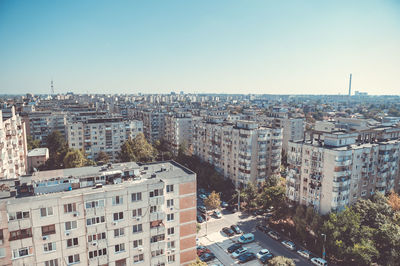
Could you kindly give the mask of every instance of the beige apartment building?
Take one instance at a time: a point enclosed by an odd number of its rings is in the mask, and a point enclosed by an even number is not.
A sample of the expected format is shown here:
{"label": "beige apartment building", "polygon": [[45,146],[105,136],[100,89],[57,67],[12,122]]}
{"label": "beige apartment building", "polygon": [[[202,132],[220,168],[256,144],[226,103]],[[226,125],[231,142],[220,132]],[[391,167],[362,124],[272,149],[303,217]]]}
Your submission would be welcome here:
{"label": "beige apartment building", "polygon": [[176,114],[167,115],[165,118],[165,133],[164,138],[167,144],[170,151],[177,155],[179,150],[180,145],[186,145],[186,149],[191,147],[193,139],[193,121],[191,113],[174,113]]}
{"label": "beige apartment building", "polygon": [[111,266],[136,265],[156,266],[171,265],[187,265],[196,259],[196,174],[173,161],[156,163],[139,165],[135,163],[111,164],[106,167],[88,167],[39,172],[31,176],[24,176],[17,182],[25,188],[23,196],[17,197],[10,196],[0,200],[0,265],[39,265],[48,266],[71,265],[107,265]]}
{"label": "beige apartment building", "polygon": [[89,119],[85,121],[69,123],[67,126],[67,139],[69,147],[75,149],[83,149],[89,159],[95,160],[100,151],[107,153],[111,161],[116,161],[122,144],[130,138],[135,138],[139,133],[143,133],[143,122],[136,120],[125,120],[121,117],[114,117],[112,118],[107,118]]}
{"label": "beige apartment building", "polygon": [[271,175],[279,173],[281,160],[282,138],[282,128],[275,128],[261,127],[257,122],[240,120],[234,123],[230,123],[222,122],[218,120],[208,119],[208,121],[201,120],[197,120],[194,125],[194,138],[193,140],[194,154],[213,165],[226,177],[231,179],[236,187],[244,186],[250,182],[257,184],[262,182]]}
{"label": "beige apartment building", "polygon": [[25,174],[27,170],[27,146],[26,139],[25,124],[22,120],[20,116],[15,114],[15,109],[13,106],[11,109],[11,117],[3,120],[1,109],[0,112],[0,179],[7,179],[16,178],[21,175]]}
{"label": "beige apartment building", "polygon": [[386,193],[399,188],[399,162],[400,142],[399,138],[389,139],[377,139],[371,142],[359,141],[359,133],[332,132],[323,134],[322,140],[316,140],[313,136],[312,141],[300,142],[289,142],[288,155],[288,161],[289,167],[286,181],[288,198],[294,202],[313,207],[320,213],[324,214],[334,211],[339,211],[352,204],[361,198],[367,198],[377,192]]}

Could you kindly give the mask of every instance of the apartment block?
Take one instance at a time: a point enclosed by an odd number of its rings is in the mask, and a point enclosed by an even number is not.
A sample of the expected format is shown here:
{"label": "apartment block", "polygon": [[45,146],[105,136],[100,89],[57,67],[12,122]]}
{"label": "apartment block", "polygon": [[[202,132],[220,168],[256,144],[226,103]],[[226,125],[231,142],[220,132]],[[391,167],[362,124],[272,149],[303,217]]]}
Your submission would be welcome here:
{"label": "apartment block", "polygon": [[377,192],[385,194],[393,190],[398,190],[399,184],[399,164],[400,142],[399,138],[387,139],[375,139],[370,142],[360,141],[360,133],[333,132],[324,134],[318,141],[313,137],[311,141],[299,142],[289,142],[288,149],[288,160],[289,168],[287,178],[287,195],[291,201],[313,207],[322,214],[342,210],[347,206],[355,203],[358,199],[369,197]]}
{"label": "apartment block", "polygon": [[180,145],[186,145],[188,149],[192,144],[193,126],[192,119],[192,115],[189,113],[175,113],[165,117],[165,133],[164,138],[167,144],[170,151],[177,155],[179,150]]}
{"label": "apartment block", "polygon": [[148,164],[137,164],[133,162],[120,164],[111,164],[106,167],[88,167],[38,172],[31,176],[23,176],[16,185],[18,193],[25,192],[17,197],[13,196],[0,200],[0,265],[41,265],[45,266],[72,265],[105,265],[114,266],[137,265],[153,266],[174,265],[188,265],[196,259],[196,174],[172,161]]}
{"label": "apartment block", "polygon": [[141,121],[135,120],[125,120],[121,117],[115,117],[111,118],[107,118],[89,119],[85,121],[69,123],[67,126],[67,137],[69,148],[82,149],[87,153],[88,158],[94,160],[100,151],[106,152],[108,155],[111,161],[116,161],[122,144],[130,138],[135,138],[138,134],[143,132],[143,125]]}
{"label": "apartment block", "polygon": [[157,140],[161,140],[165,135],[165,117],[167,114],[165,111],[161,110],[143,109],[145,110],[135,109],[129,109],[128,112],[128,117],[134,118],[143,121],[143,131],[146,138],[150,143],[154,143]]}
{"label": "apartment block", "polygon": [[2,116],[2,112],[0,109],[0,179],[8,179],[15,178],[26,173],[27,169],[27,146],[26,139],[25,124],[22,120],[20,116],[15,114],[15,110],[13,106],[11,109],[11,117],[3,120]]}
{"label": "apartment block", "polygon": [[235,123],[218,122],[215,120],[196,120],[194,127],[194,141],[193,139],[194,154],[213,165],[226,177],[231,179],[235,186],[239,187],[244,186],[250,182],[257,184],[262,182],[271,175],[279,173],[280,169],[282,142],[282,128],[275,128],[261,127],[257,122],[240,120]]}

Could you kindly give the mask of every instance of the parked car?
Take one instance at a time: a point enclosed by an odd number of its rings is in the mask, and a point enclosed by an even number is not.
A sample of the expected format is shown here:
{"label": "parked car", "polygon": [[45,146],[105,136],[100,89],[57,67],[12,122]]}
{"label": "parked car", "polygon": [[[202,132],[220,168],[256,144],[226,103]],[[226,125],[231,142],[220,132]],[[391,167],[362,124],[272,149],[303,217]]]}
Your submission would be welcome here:
{"label": "parked car", "polygon": [[226,202],[222,201],[221,202],[221,207],[225,208],[229,206],[228,205]]}
{"label": "parked car", "polygon": [[281,238],[279,234],[278,233],[274,231],[270,231],[269,233],[268,231],[268,235],[272,238],[276,240],[279,240]]}
{"label": "parked car", "polygon": [[257,225],[256,228],[262,232],[267,233],[269,229],[266,225]]}
{"label": "parked car", "polygon": [[226,234],[228,236],[233,236],[235,234],[233,230],[227,227],[224,227],[222,230],[222,232]]}
{"label": "parked car", "polygon": [[234,233],[238,234],[242,234],[242,232],[240,228],[236,225],[231,225],[231,227],[230,227],[234,232]]}
{"label": "parked car", "polygon": [[210,215],[202,214],[201,215],[204,220],[205,222],[205,220],[209,221],[210,219]]}
{"label": "parked car", "polygon": [[295,250],[296,248],[295,244],[291,241],[285,241],[287,240],[281,242],[282,244],[283,245],[289,249],[291,250]]}
{"label": "parked car", "polygon": [[199,197],[200,199],[205,200],[207,198],[206,194],[200,194]]}
{"label": "parked car", "polygon": [[248,250],[247,248],[242,246],[243,247],[238,248],[237,250],[233,252],[231,256],[234,258],[236,258],[243,254],[247,252]]}
{"label": "parked car", "polygon": [[254,253],[250,252],[243,254],[242,255],[238,257],[238,262],[240,263],[244,263],[255,259],[256,257]]}
{"label": "parked car", "polygon": [[254,234],[250,233],[248,233],[243,235],[239,238],[238,242],[239,241],[241,243],[246,244],[244,243],[249,243],[254,241]]}
{"label": "parked car", "polygon": [[307,250],[297,250],[297,253],[305,258],[310,259],[311,255],[311,252]]}
{"label": "parked car", "polygon": [[236,206],[232,205],[228,205],[230,206],[226,207],[226,210],[228,210],[232,212],[233,213],[237,212],[237,210]]}
{"label": "parked car", "polygon": [[259,259],[263,256],[270,253],[268,249],[263,249],[259,251],[256,255],[257,258]]}
{"label": "parked car", "polygon": [[259,259],[261,263],[265,264],[275,256],[271,253],[268,254],[263,255],[260,259]]}
{"label": "parked car", "polygon": [[256,216],[261,215],[265,212],[264,211],[260,209],[255,211],[254,212],[253,214]]}
{"label": "parked car", "polygon": [[198,246],[197,249],[197,255],[200,256],[205,253],[210,253],[210,250],[207,248],[203,246]]}
{"label": "parked car", "polygon": [[207,211],[205,206],[198,206],[197,208],[200,212],[205,213]]}
{"label": "parked car", "polygon": [[217,211],[214,211],[213,215],[217,218],[222,218],[222,215],[220,211],[219,210],[215,210]]}
{"label": "parked car", "polygon": [[203,217],[201,215],[197,215],[197,222],[199,223],[203,223],[204,221]]}
{"label": "parked car", "polygon": [[207,262],[212,260],[215,259],[215,255],[214,254],[210,252],[211,253],[205,253],[200,256],[200,260],[204,262]]}
{"label": "parked car", "polygon": [[328,265],[327,261],[321,258],[320,258],[314,257],[316,258],[312,258],[311,261],[314,265],[322,266],[326,266]]}
{"label": "parked car", "polygon": [[238,243],[236,243],[232,245],[227,248],[227,250],[230,254],[231,253],[235,251],[239,248],[242,247],[242,244]]}

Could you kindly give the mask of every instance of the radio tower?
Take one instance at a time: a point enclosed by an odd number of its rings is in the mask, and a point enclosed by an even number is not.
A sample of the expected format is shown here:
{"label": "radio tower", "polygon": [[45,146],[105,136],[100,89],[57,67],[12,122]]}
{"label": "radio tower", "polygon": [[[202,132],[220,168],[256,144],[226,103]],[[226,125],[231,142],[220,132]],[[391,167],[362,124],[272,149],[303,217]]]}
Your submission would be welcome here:
{"label": "radio tower", "polygon": [[54,91],[53,80],[51,80],[51,94],[54,95]]}
{"label": "radio tower", "polygon": [[349,86],[349,98],[351,95],[351,87],[352,75],[350,72]]}

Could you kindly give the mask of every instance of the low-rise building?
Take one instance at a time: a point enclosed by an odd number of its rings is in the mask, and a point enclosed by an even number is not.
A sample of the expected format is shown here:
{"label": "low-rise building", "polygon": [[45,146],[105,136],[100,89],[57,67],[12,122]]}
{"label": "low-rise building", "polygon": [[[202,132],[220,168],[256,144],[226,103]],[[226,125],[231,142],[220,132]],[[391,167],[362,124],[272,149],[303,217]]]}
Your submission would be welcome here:
{"label": "low-rise building", "polygon": [[36,148],[28,152],[27,158],[28,166],[28,172],[31,172],[35,170],[33,169],[37,169],[41,166],[45,164],[49,157],[49,152],[48,148]]}

